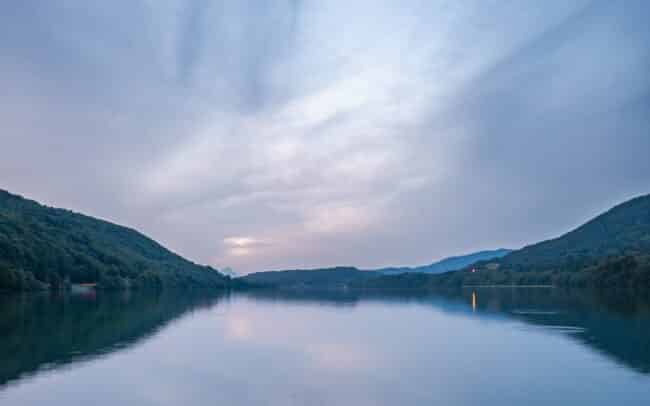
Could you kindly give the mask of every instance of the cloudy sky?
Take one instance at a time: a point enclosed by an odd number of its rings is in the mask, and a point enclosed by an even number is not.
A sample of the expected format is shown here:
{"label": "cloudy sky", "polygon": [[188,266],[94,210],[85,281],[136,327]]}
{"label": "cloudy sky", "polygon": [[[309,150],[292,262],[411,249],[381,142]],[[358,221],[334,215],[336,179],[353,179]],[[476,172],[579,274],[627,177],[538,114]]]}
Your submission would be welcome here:
{"label": "cloudy sky", "polygon": [[650,190],[650,3],[644,0],[560,1],[453,0],[265,1],[156,0],[66,1],[24,0],[0,4],[0,187],[55,206],[66,207],[136,228],[192,260],[218,267],[230,266],[240,273],[258,270],[348,264],[364,267],[423,264],[444,256],[497,247],[517,247],[564,232],[618,202]]}

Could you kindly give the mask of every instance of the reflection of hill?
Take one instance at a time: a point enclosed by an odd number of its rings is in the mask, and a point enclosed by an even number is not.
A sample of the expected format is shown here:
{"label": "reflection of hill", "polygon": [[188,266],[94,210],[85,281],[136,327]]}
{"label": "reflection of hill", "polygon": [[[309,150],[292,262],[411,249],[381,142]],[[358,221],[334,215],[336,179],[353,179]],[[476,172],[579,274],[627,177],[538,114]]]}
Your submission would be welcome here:
{"label": "reflection of hill", "polygon": [[104,355],[132,345],[152,335],[166,324],[190,310],[215,303],[219,298],[193,296],[186,292],[182,295],[173,296],[173,292],[147,295],[141,292],[134,296],[124,293],[102,294],[93,298],[77,296],[53,297],[48,294],[0,297],[0,383],[0,387],[43,369],[50,369]]}
{"label": "reflection of hill", "polygon": [[635,296],[628,292],[609,293],[585,290],[506,288],[487,288],[483,289],[464,289],[459,295],[471,310],[472,294],[475,298],[477,315],[502,314],[515,318],[529,324],[562,332],[619,363],[642,373],[650,373],[650,301],[646,298]]}
{"label": "reflection of hill", "polygon": [[385,302],[388,301],[403,302],[409,300],[418,300],[426,297],[431,298],[431,294],[424,291],[401,291],[379,290],[369,291],[350,289],[255,289],[242,292],[241,294],[260,300],[275,302],[294,302],[304,304],[313,303],[311,304],[330,306],[353,306],[362,301],[368,301],[372,300]]}
{"label": "reflection of hill", "polygon": [[[605,295],[585,290],[571,291],[556,289],[503,288],[499,289],[482,288],[473,290],[468,289],[435,293],[363,292],[350,290],[310,291],[294,291],[262,290],[245,292],[249,297],[262,301],[349,307],[368,301],[388,303],[417,303],[443,311],[466,315],[470,317],[511,318],[522,321],[532,327],[557,331],[606,356],[621,365],[645,374],[650,373],[650,300],[626,294]],[[176,297],[169,292],[156,295],[146,295],[141,292],[131,296],[124,293],[102,294],[95,298],[77,296],[53,297],[49,295],[0,296],[0,388],[46,369],[58,368],[102,356],[143,341],[172,321],[189,311],[216,303],[219,297],[192,296],[186,293]]]}
{"label": "reflection of hill", "polygon": [[557,309],[557,313],[533,312],[519,313],[520,317],[528,323],[544,326],[578,327],[568,334],[584,344],[615,360],[621,364],[643,373],[650,373],[650,303],[647,298],[626,294],[599,293],[591,291],[568,292],[560,290],[542,290],[527,300],[534,301],[528,305],[539,308],[541,303],[550,303]]}

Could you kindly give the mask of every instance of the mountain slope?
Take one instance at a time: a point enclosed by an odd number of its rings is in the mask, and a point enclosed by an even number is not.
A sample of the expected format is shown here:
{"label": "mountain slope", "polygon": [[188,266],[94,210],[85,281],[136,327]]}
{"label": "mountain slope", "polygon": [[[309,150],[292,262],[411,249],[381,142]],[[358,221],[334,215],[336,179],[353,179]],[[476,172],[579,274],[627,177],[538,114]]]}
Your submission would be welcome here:
{"label": "mountain slope", "polygon": [[434,274],[457,270],[461,269],[480,261],[485,261],[500,258],[512,252],[512,250],[504,249],[498,249],[494,250],[489,250],[481,251],[470,254],[459,256],[449,257],[428,265],[416,267],[406,267],[386,268],[375,270],[387,275],[394,274],[398,274],[408,272],[412,272]]}
{"label": "mountain slope", "polygon": [[581,226],[557,238],[531,245],[510,253],[499,261],[505,269],[522,270],[577,270],[596,263],[603,258],[650,253],[650,195],[645,195],[630,200],[618,205]]}
{"label": "mountain slope", "polygon": [[477,262],[470,268],[440,274],[404,273],[355,282],[353,287],[380,289],[423,289],[430,288],[487,285],[528,285],[589,286],[604,289],[624,288],[650,292],[650,194],[626,201],[581,226],[557,238],[531,245],[510,253],[502,258]]}
{"label": "mountain slope", "polygon": [[0,189],[0,289],[18,290],[60,286],[63,280],[69,280],[73,283],[96,283],[105,288],[114,288],[148,286],[173,286],[222,288],[229,284],[231,280],[211,268],[197,265],[173,253],[151,239],[134,230],[63,209],[50,208]]}

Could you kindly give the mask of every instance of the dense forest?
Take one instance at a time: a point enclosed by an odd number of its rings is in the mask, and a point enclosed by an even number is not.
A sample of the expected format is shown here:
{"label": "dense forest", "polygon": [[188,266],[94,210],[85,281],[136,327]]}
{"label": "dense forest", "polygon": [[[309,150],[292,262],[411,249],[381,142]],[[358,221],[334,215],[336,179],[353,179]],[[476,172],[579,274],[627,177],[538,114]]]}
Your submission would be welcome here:
{"label": "dense forest", "polygon": [[187,287],[224,288],[231,284],[230,278],[221,274],[211,267],[196,265],[173,253],[151,239],[134,230],[67,210],[51,208],[13,194],[0,190],[0,290],[25,290],[58,289],[72,283],[93,283],[104,289],[138,288]]}

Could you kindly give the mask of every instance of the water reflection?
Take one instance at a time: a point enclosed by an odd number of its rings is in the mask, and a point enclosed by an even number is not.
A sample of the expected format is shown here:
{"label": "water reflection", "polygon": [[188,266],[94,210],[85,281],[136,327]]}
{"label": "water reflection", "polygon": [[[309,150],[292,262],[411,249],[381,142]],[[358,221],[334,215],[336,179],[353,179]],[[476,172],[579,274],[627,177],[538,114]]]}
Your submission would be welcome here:
{"label": "water reflection", "polygon": [[217,302],[221,297],[192,294],[176,295],[139,292],[135,295],[128,292],[114,293],[97,293],[93,291],[79,294],[33,294],[0,296],[0,388],[16,380],[23,380],[36,373],[56,369],[71,364],[90,360],[133,345],[150,336],[172,320],[195,308],[209,306]]}
{"label": "water reflection", "polygon": [[476,312],[477,302],[477,296],[475,291],[472,291],[472,299],[471,304],[473,313],[474,312]]}
{"label": "water reflection", "polygon": [[[636,405],[650,394],[647,381],[650,370],[650,307],[647,299],[632,294],[548,289],[474,289],[436,292],[280,291],[263,290],[222,297],[182,294],[162,294],[34,295],[0,297],[0,403],[19,405],[41,404],[56,389],[61,404],[92,401],[99,406],[117,404],[336,404],[376,405],[383,404],[487,404],[542,404],[563,403],[561,396],[569,396],[578,404],[605,404],[615,398]],[[581,374],[582,384],[604,382],[620,391],[595,384],[587,393],[566,379],[571,374]],[[79,395],[74,388],[87,386],[89,393]]]}
{"label": "water reflection", "polygon": [[540,328],[565,333],[591,349],[603,354],[621,365],[645,374],[650,373],[650,298],[630,291],[617,291],[609,292],[580,289],[573,290],[543,287],[537,288],[522,288],[518,287],[496,288],[487,287],[433,292],[407,291],[355,291],[351,290],[309,291],[261,291],[250,294],[259,300],[309,303],[322,306],[352,307],[363,301],[379,301],[386,304],[395,303],[415,303],[452,313],[475,313],[478,318],[512,318]]}
{"label": "water reflection", "polygon": [[647,297],[631,292],[612,292],[585,290],[569,290],[549,288],[512,289],[486,289],[473,292],[471,297],[472,307],[488,313],[507,315],[532,325],[564,333],[622,365],[646,374],[650,373],[650,301]]}

